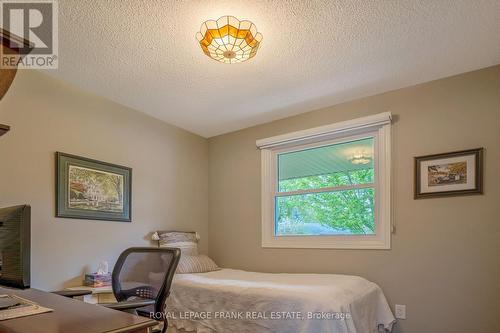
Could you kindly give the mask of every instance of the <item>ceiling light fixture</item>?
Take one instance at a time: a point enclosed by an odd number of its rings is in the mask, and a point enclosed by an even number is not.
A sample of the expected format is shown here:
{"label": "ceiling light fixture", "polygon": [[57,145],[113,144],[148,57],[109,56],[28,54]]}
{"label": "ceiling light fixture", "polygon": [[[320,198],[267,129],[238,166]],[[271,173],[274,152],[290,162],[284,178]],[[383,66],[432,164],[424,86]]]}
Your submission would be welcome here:
{"label": "ceiling light fixture", "polygon": [[352,164],[359,165],[363,165],[368,164],[372,161],[372,157],[370,156],[364,155],[362,152],[361,154],[357,154],[351,157],[349,160]]}
{"label": "ceiling light fixture", "polygon": [[262,40],[262,34],[258,33],[255,24],[247,20],[239,21],[235,16],[223,16],[216,21],[210,20],[202,23],[200,31],[195,35],[204,53],[211,58],[220,62],[229,64],[243,62],[255,56]]}

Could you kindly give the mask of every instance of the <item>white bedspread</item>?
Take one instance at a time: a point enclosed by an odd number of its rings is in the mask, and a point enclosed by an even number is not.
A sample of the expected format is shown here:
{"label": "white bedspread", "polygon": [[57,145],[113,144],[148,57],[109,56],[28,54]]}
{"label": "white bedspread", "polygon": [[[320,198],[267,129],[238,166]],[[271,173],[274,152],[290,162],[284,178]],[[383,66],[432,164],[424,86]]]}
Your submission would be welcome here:
{"label": "white bedspread", "polygon": [[377,325],[381,324],[390,331],[395,319],[380,288],[375,284],[363,278],[356,276],[325,274],[281,274],[259,273],[228,269],[213,272],[194,274],[177,274],[174,279],[170,296],[167,302],[167,309],[170,325],[190,332],[205,333],[219,332],[258,333],[282,332],[287,333],[368,333],[377,332]]}

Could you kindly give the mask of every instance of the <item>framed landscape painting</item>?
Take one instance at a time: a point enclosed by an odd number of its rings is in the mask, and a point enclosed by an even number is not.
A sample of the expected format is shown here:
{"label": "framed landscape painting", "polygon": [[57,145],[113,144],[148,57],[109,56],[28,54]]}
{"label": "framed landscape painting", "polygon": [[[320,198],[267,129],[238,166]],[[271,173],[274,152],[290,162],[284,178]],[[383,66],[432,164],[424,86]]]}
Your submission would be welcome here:
{"label": "framed landscape painting", "polygon": [[56,157],[56,217],[116,221],[131,222],[131,191],[132,169],[117,165],[94,160],[78,156],[57,152]]}
{"label": "framed landscape painting", "polygon": [[440,154],[417,157],[415,159],[415,198],[418,199],[432,197],[455,196],[459,195],[482,194],[483,186],[483,177],[482,173],[483,161],[483,148]]}

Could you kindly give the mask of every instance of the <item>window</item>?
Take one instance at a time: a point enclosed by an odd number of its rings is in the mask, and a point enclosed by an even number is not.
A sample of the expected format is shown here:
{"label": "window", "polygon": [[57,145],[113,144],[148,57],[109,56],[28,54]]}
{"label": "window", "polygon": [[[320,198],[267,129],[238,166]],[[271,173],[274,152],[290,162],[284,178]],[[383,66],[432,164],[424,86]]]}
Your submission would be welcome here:
{"label": "window", "polygon": [[262,151],[262,243],[263,247],[386,249],[390,248],[390,126],[391,116],[389,112],[377,115],[257,141],[257,145]]}

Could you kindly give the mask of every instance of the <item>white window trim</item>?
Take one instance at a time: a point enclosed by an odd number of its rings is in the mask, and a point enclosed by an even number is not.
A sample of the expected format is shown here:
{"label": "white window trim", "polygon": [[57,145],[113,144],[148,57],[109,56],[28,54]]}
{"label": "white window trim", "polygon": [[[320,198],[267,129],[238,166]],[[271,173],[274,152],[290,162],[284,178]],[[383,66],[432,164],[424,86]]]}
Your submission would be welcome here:
{"label": "white window trim", "polygon": [[[279,248],[317,248],[340,249],[390,249],[391,245],[391,121],[392,117],[390,111],[379,114],[338,123],[259,140],[255,143],[261,151],[262,176],[262,247]],[[358,136],[363,137],[370,136],[375,138],[375,199],[376,234],[359,236],[351,235],[325,236],[275,236],[274,232],[275,228],[275,197],[277,154],[285,151],[300,150],[306,145],[311,144],[318,145],[329,144]]]}

